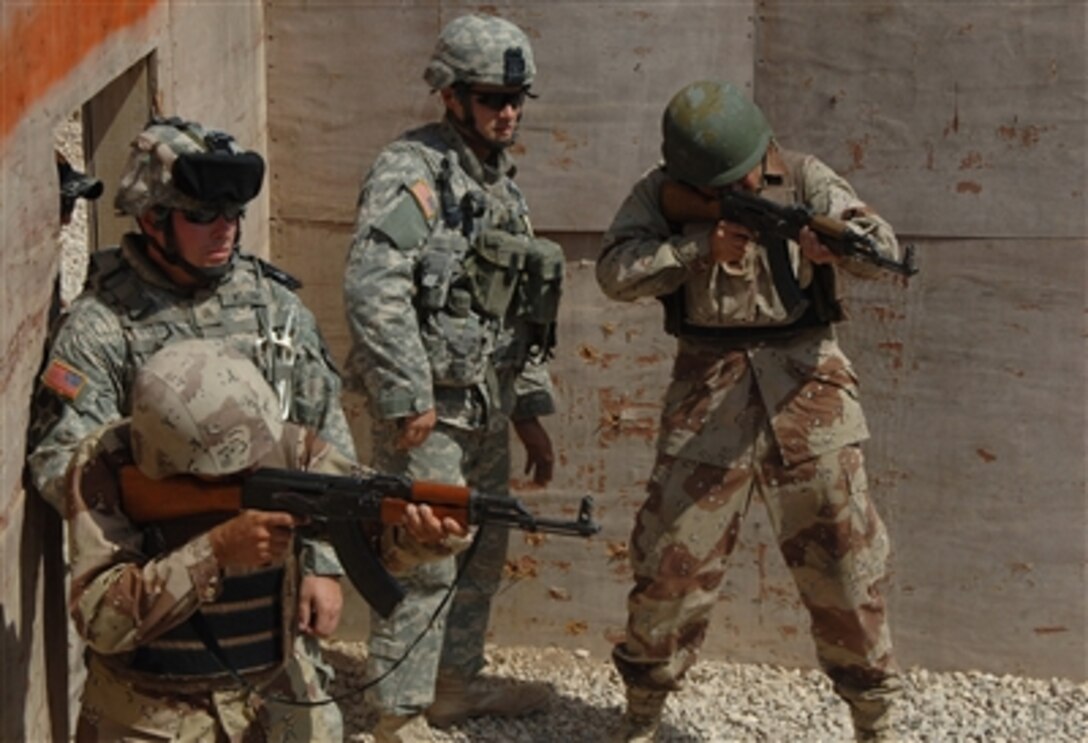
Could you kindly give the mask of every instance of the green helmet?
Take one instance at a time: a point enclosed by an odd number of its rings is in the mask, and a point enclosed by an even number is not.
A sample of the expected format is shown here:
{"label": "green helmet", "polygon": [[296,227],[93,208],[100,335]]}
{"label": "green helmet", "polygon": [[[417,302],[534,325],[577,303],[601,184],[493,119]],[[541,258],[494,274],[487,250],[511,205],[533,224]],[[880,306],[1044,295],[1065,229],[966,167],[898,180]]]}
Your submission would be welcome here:
{"label": "green helmet", "polygon": [[520,28],[506,20],[492,16],[466,15],[457,18],[447,24],[440,34],[431,59],[424,72],[424,80],[435,90],[459,84],[487,84],[500,86],[529,88],[534,78],[536,71],[531,47],[527,36]]}
{"label": "green helmet", "polygon": [[199,124],[174,117],[168,119],[154,118],[131,144],[132,149],[115,198],[117,212],[137,217],[154,207],[184,210],[197,210],[205,208],[240,208],[259,193],[265,169],[264,159],[256,152],[241,150],[229,134],[204,128]]}
{"label": "green helmet", "polygon": [[258,462],[278,445],[282,432],[277,396],[253,363],[237,350],[218,340],[191,339],[173,343],[159,350],[137,372],[132,394],[131,429],[132,452],[135,463],[143,474],[156,480],[180,474],[227,475],[243,471]]}
{"label": "green helmet", "polygon": [[754,168],[764,157],[773,134],[760,109],[731,84],[707,81],[698,81],[685,86],[669,102],[663,117],[663,153],[666,171],[670,177],[695,186],[720,187],[738,180]]}

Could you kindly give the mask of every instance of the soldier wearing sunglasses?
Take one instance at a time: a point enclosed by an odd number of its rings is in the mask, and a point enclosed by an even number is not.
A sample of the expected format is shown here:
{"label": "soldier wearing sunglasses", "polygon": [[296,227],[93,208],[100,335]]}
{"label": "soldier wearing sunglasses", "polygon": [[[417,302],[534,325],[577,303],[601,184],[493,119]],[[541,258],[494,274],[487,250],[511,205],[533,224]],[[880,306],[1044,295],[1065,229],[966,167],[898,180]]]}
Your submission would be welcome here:
{"label": "soldier wearing sunglasses", "polygon": [[[93,430],[130,414],[132,386],[138,369],[160,348],[188,338],[219,338],[253,361],[279,395],[280,413],[286,420],[312,428],[346,456],[354,459],[354,447],[340,403],[341,384],[320,336],[313,316],[293,291],[299,282],[254,256],[239,251],[243,209],[260,191],[265,167],[261,155],[240,148],[229,134],[204,129],[199,123],[172,119],[153,119],[135,140],[115,198],[116,209],[133,217],[139,230],[125,234],[119,247],[94,253],[85,289],[55,328],[45,367],[36,390],[31,427],[29,465],[37,491],[63,514],[64,474],[77,444]],[[339,563],[328,544],[311,540],[304,549],[303,570],[313,579],[305,582],[298,609],[315,626],[334,626],[340,611]]]}
{"label": "soldier wearing sunglasses", "polygon": [[[496,17],[469,15],[452,20],[442,31],[423,78],[444,104],[444,119],[410,131],[382,151],[364,180],[345,280],[345,301],[353,340],[348,379],[367,395],[373,420],[374,467],[419,478],[468,484],[490,493],[508,493],[510,472],[509,423],[527,451],[525,472],[541,485],[551,479],[554,457],[550,438],[538,418],[555,410],[546,364],[552,349],[563,262],[562,248],[533,234],[524,197],[513,180],[514,167],[507,150],[514,143],[536,70],[528,38],[517,26]],[[484,674],[484,643],[492,597],[499,586],[507,548],[506,530],[485,531],[466,562],[449,609],[441,605],[456,575],[453,558],[421,567],[403,582],[409,595],[389,620],[372,613],[368,673],[373,679],[395,667],[370,693],[381,716],[374,733],[378,742],[432,740],[431,724],[440,728],[477,715],[520,715],[541,707],[549,699],[550,688],[540,683],[508,685]],[[426,633],[427,619],[437,613],[446,625]],[[405,648],[422,635],[419,645],[400,663]]]}

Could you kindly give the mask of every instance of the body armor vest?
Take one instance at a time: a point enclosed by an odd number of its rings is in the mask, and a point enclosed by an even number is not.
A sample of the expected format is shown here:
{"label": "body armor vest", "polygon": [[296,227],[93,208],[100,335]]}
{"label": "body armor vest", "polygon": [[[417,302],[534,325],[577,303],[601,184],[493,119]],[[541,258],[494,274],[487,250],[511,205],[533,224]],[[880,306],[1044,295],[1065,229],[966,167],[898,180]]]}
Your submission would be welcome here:
{"label": "body armor vest", "polygon": [[[788,312],[794,305],[801,309],[791,321],[776,325],[761,325],[707,326],[688,322],[686,310],[686,284],[667,295],[658,297],[665,309],[664,328],[666,333],[678,337],[727,341],[741,343],[788,338],[810,328],[825,326],[842,320],[845,316],[837,296],[835,268],[828,265],[812,265],[813,277],[808,286],[801,288],[788,262],[788,247],[784,239],[773,245],[761,245],[757,249],[768,250],[775,289]],[[788,152],[782,152],[787,171],[785,183],[769,185],[761,195],[768,199],[782,203],[795,203],[797,199],[794,184],[801,182],[803,158]]]}
{"label": "body armor vest", "polygon": [[294,307],[277,305],[263,262],[253,256],[237,255],[231,273],[213,289],[197,290],[189,298],[149,285],[123,257],[120,248],[94,253],[91,280],[95,282],[102,301],[114,308],[126,339],[125,389],[130,389],[136,370],[159,349],[173,341],[196,337],[228,340],[242,353],[253,361],[278,393],[290,379],[291,364],[278,363],[274,354],[265,352],[275,339],[290,334]]}

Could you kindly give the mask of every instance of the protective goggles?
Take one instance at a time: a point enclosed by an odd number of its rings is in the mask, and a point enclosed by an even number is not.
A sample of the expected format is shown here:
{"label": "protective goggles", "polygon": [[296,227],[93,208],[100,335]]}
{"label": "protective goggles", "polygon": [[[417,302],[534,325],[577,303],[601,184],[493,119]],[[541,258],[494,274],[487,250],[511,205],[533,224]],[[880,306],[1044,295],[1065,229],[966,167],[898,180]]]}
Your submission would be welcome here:
{"label": "protective goggles", "polygon": [[243,204],[253,199],[261,189],[265,167],[264,159],[255,151],[190,153],[179,156],[170,170],[174,186],[182,193],[199,202],[211,204]]}

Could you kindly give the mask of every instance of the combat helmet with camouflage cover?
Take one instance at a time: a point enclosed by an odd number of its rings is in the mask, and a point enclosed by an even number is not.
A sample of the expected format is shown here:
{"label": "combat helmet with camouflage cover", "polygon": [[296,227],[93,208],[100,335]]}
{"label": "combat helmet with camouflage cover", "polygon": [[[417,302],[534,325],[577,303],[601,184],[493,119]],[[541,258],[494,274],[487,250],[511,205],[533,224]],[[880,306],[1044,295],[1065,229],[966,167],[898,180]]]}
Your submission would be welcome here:
{"label": "combat helmet with camouflage cover", "polygon": [[482,15],[464,15],[448,23],[441,32],[430,61],[424,72],[424,80],[435,90],[458,85],[490,85],[528,89],[534,80],[536,69],[529,39],[523,31],[512,23],[498,17]]}
{"label": "combat helmet with camouflage cover", "polygon": [[242,472],[259,461],[276,446],[283,432],[277,396],[253,363],[238,351],[220,340],[190,339],[170,344],[156,352],[137,372],[132,394],[131,427],[132,450],[135,463],[143,474],[155,480],[181,474],[220,476]]}
{"label": "combat helmet with camouflage cover", "polygon": [[189,210],[240,208],[253,199],[260,191],[265,167],[264,160],[258,153],[241,149],[232,136],[224,132],[204,129],[199,123],[173,118],[153,118],[131,144],[131,150],[114,202],[119,212],[138,217],[153,208]]}
{"label": "combat helmet with camouflage cover", "polygon": [[[243,215],[245,205],[260,192],[265,166],[263,158],[256,152],[242,150],[231,135],[224,132],[204,129],[200,124],[175,117],[169,119],[153,118],[132,143],[131,150],[115,199],[116,211],[142,219],[147,216],[162,235],[151,238],[151,243],[166,261],[182,269],[200,284],[216,282],[228,274],[234,264],[234,257],[240,245],[241,228],[236,229],[233,251],[229,260],[214,266],[195,266],[186,259],[179,248],[170,213],[174,209],[186,213],[190,222],[210,224],[221,215],[234,220]],[[147,228],[141,221],[141,226],[147,234]]]}
{"label": "combat helmet with camouflage cover", "polygon": [[663,115],[663,153],[666,171],[670,177],[695,186],[717,188],[739,180],[755,167],[763,158],[773,137],[773,133],[760,109],[731,84],[709,81],[697,81],[686,86],[673,96]]}

